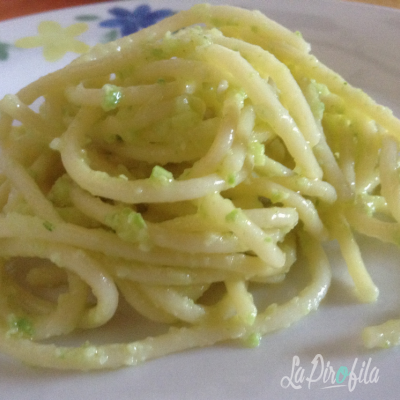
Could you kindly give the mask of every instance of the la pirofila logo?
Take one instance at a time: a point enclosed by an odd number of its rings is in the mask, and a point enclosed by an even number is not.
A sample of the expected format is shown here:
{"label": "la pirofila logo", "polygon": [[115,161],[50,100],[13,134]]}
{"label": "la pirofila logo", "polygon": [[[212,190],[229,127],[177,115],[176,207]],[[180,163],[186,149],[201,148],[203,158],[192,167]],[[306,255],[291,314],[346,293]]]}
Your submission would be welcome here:
{"label": "la pirofila logo", "polygon": [[291,370],[290,374],[282,378],[280,384],[283,389],[293,389],[297,390],[305,388],[332,389],[343,387],[347,387],[349,392],[353,392],[359,384],[376,384],[379,380],[379,369],[372,365],[372,358],[363,361],[356,358],[350,366],[342,365],[335,369],[329,361],[325,361],[321,354],[317,354],[311,362],[311,368],[306,368],[301,365],[301,361],[299,356],[295,355],[292,360]]}

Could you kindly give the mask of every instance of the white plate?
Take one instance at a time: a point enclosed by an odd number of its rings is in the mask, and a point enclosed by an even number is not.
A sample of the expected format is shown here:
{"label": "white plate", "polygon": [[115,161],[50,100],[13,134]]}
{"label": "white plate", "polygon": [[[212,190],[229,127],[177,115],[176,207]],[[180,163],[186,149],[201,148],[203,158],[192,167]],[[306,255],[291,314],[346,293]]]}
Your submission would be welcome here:
{"label": "white plate", "polygon": [[[24,367],[18,362],[0,355],[0,399],[28,400],[107,399],[175,399],[251,399],[255,400],[268,399],[397,399],[400,388],[398,373],[400,350],[368,351],[362,347],[360,333],[364,326],[383,322],[400,314],[400,275],[397,270],[400,250],[368,240],[362,244],[364,257],[373,277],[382,292],[378,301],[375,305],[358,304],[353,295],[343,262],[334,246],[328,248],[335,274],[331,289],[320,310],[288,329],[264,338],[259,348],[251,350],[228,344],[177,354],[136,367],[107,372],[89,373],[61,372]],[[343,75],[352,84],[362,88],[383,104],[390,106],[400,116],[400,92],[399,88],[400,64],[400,13],[394,10],[326,0],[251,0],[232,0],[231,4],[260,9],[270,17],[295,30],[299,30],[312,45],[313,51],[321,60]],[[39,76],[59,68],[77,56],[73,53],[68,53],[58,61],[52,63],[45,61],[40,48],[22,49],[12,46],[18,38],[37,35],[37,25],[44,20],[58,21],[64,28],[85,18],[88,30],[75,39],[91,45],[115,34],[114,29],[99,26],[99,22],[112,18],[109,9],[118,6],[131,11],[142,2],[126,1],[79,7],[21,18],[0,23],[0,57],[4,58],[0,63],[0,97],[7,93],[13,93]],[[320,353],[326,367],[330,364],[335,371],[345,366],[350,372],[353,364],[358,377],[363,362],[369,363],[368,379],[371,372],[379,370],[379,382],[360,382],[351,392],[347,385],[349,378],[344,381],[344,386],[326,389],[322,378],[308,386],[306,379],[297,390],[291,386],[284,388],[281,383],[287,384],[292,372],[292,360],[298,355],[305,379],[310,376],[312,369],[311,361]],[[188,7],[193,1],[148,1],[152,9],[169,8],[175,10]],[[315,379],[320,372],[319,368],[314,375]],[[126,335],[119,332],[119,339]],[[107,335],[116,335],[112,330]]]}

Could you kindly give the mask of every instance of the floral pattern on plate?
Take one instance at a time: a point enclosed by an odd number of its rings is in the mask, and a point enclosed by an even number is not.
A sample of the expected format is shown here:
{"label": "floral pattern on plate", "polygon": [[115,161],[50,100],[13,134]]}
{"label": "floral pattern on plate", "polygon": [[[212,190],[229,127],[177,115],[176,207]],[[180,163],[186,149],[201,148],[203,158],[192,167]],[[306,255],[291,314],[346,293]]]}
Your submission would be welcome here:
{"label": "floral pattern on plate", "polygon": [[2,42],[0,42],[0,61],[4,61],[8,59],[9,53],[10,44]]}
{"label": "floral pattern on plate", "polygon": [[75,36],[79,36],[88,29],[88,25],[85,22],[73,24],[64,28],[57,22],[53,21],[42,21],[38,27],[38,36],[25,37],[17,40],[15,44],[17,47],[26,48],[43,47],[43,56],[48,61],[56,61],[60,59],[69,51],[81,54],[86,52],[89,50],[90,46],[80,41],[75,39]]}
{"label": "floral pattern on plate", "polygon": [[[109,9],[107,13],[111,14],[111,18],[103,18],[95,14],[85,15],[78,15],[74,18],[79,22],[63,27],[58,22],[52,21],[41,21],[38,26],[36,36],[32,36],[20,38],[14,43],[15,47],[25,49],[39,47],[43,47],[43,56],[46,61],[52,62],[62,59],[67,52],[71,52],[79,54],[89,51],[90,45],[77,38],[92,27],[110,28],[98,42],[107,42],[133,33],[143,28],[150,26],[163,19],[174,14],[173,10],[165,8],[161,8],[152,10],[150,6],[146,4],[140,4],[132,10],[120,7],[114,7]],[[8,43],[4,43],[0,41],[0,62],[8,59],[12,45]]]}
{"label": "floral pattern on plate", "polygon": [[173,14],[173,11],[169,9],[160,9],[152,11],[149,5],[140,5],[133,10],[132,12],[124,8],[115,7],[109,10],[109,14],[113,14],[114,18],[99,22],[101,27],[119,28],[122,36],[126,36],[156,23],[162,19]]}

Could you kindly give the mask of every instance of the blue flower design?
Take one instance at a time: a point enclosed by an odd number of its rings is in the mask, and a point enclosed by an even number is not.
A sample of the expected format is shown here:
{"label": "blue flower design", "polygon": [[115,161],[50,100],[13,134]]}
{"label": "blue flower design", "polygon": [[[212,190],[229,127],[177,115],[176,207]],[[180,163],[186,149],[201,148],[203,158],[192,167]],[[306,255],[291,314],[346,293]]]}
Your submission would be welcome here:
{"label": "blue flower design", "polygon": [[114,16],[115,18],[110,19],[100,22],[100,27],[115,28],[119,28],[122,36],[126,36],[154,24],[164,18],[175,14],[171,9],[161,9],[152,11],[149,5],[141,5],[130,11],[124,8],[116,7],[109,10],[108,12]]}

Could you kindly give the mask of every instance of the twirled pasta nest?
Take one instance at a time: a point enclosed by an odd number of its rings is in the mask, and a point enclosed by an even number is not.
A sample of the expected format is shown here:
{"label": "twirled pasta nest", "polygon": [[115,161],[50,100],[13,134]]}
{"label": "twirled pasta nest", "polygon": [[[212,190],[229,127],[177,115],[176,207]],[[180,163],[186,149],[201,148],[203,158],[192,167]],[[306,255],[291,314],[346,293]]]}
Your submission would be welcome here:
{"label": "twirled pasta nest", "polygon": [[[1,286],[0,295],[1,329],[0,350],[35,365],[65,369],[99,369],[131,365],[170,353],[230,339],[240,339],[248,346],[257,346],[261,335],[286,327],[317,308],[330,284],[330,267],[320,242],[337,238],[361,301],[373,302],[379,293],[365,269],[351,228],[386,241],[398,243],[399,197],[397,142],[400,124],[388,110],[375,104],[366,94],[354,88],[308,53],[309,46],[298,33],[293,33],[259,13],[227,6],[197,5],[133,35],[105,45],[99,45],[63,69],[42,78],[0,102],[1,162],[2,171],[0,228]],[[88,345],[69,347],[46,343],[42,340],[104,325],[114,316],[122,296],[135,311],[151,320],[172,326],[165,334],[125,344]],[[261,293],[285,278],[297,258],[299,248],[308,261],[311,280],[295,297],[280,305],[274,303],[262,310],[252,296],[254,285]],[[364,336],[367,346],[396,344],[399,340],[398,321],[385,326],[366,329]]]}

